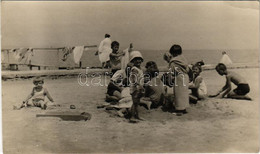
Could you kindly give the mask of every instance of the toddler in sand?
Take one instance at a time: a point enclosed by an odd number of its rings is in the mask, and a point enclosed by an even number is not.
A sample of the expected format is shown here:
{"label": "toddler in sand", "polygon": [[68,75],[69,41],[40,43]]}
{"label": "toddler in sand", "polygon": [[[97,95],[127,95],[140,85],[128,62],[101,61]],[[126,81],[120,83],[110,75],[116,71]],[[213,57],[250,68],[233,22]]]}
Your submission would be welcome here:
{"label": "toddler in sand", "polygon": [[157,77],[159,74],[159,70],[156,63],[154,61],[150,61],[146,63],[146,67],[145,76],[146,76],[145,81],[144,88],[145,86],[145,97],[142,97],[140,100],[140,104],[145,104],[147,107],[149,111],[150,109],[151,108],[156,108],[163,104],[164,100],[165,93],[166,91],[162,81]]}
{"label": "toddler in sand", "polygon": [[[236,73],[231,71],[228,71],[225,65],[226,64],[219,63],[215,68],[219,75],[223,76],[224,74],[226,77],[226,83],[224,87],[215,95],[211,95],[211,97],[214,97],[219,95],[222,93],[221,97],[223,98],[226,96],[228,97],[226,98],[240,99],[251,100],[251,98],[246,95],[250,90],[249,84],[247,82],[243,77]],[[233,83],[238,87],[232,91],[231,90],[231,83]]]}
{"label": "toddler in sand", "polygon": [[192,93],[190,96],[190,101],[193,103],[197,103],[197,99],[198,100],[206,98],[207,94],[207,88],[205,83],[201,75],[199,74],[203,71],[202,70],[201,66],[197,64],[198,65],[193,65],[192,67],[193,75],[193,79],[191,83],[189,85],[189,89],[191,89]]}
{"label": "toddler in sand", "polygon": [[31,104],[28,104],[29,99],[33,99],[32,100],[32,105],[36,107],[40,107],[40,108],[45,110],[47,107],[47,102],[45,101],[45,97],[46,95],[48,99],[52,102],[54,102],[47,89],[43,87],[44,81],[42,78],[37,77],[37,78],[33,80],[33,85],[34,83],[35,87],[33,87],[32,91],[29,95],[23,102],[20,108],[26,107],[27,105],[30,106]]}

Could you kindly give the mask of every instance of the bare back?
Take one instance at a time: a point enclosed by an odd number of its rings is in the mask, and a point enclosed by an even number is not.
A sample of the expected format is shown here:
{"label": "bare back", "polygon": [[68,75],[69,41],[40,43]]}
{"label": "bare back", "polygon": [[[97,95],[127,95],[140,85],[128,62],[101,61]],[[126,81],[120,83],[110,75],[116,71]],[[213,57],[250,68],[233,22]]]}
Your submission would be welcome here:
{"label": "bare back", "polygon": [[227,71],[228,73],[226,77],[227,79],[231,79],[229,80],[236,85],[241,84],[247,84],[246,80],[244,79],[246,78],[244,78],[240,75],[236,73],[231,71]]}

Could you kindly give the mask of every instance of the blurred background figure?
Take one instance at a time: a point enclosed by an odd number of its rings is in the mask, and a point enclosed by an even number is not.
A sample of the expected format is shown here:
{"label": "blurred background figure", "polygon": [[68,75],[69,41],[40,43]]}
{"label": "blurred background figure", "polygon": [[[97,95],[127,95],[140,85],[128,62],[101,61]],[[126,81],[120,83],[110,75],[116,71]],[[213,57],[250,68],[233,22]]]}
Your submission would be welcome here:
{"label": "blurred background figure", "polygon": [[231,65],[232,63],[231,59],[229,57],[226,52],[227,51],[223,51],[222,54],[223,55],[220,61],[220,63],[222,63],[226,65],[227,67],[227,65]]}

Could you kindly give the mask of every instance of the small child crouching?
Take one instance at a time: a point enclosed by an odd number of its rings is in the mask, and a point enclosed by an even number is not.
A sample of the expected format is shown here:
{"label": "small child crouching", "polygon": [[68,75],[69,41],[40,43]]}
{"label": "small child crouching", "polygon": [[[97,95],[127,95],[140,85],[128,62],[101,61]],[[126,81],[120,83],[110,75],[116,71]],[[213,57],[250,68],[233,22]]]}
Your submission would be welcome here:
{"label": "small child crouching", "polygon": [[[251,98],[246,95],[250,92],[250,87],[248,83],[245,79],[245,78],[234,72],[227,70],[226,65],[222,63],[219,63],[215,68],[219,75],[224,76],[226,76],[226,83],[224,87],[216,94],[215,95],[211,95],[211,97],[214,97],[220,95],[222,99],[223,98],[226,96],[227,98],[240,99],[248,100],[252,100]],[[235,84],[238,87],[232,91],[231,83]]]}
{"label": "small child crouching", "polygon": [[[51,102],[55,102],[54,101],[50,95],[47,89],[43,87],[44,81],[42,78],[38,77],[37,78],[33,80],[33,85],[34,83],[35,87],[34,86],[30,95],[24,100],[20,108],[26,107],[27,106],[31,106],[31,105],[36,107],[40,107],[40,108],[45,110],[47,107],[47,102],[45,100],[45,95]],[[30,104],[27,102],[31,99],[32,100],[32,104]]]}
{"label": "small child crouching", "polygon": [[197,103],[197,100],[203,99],[207,97],[207,88],[205,83],[201,75],[200,74],[202,71],[202,69],[200,65],[193,65],[192,69],[193,75],[193,79],[191,83],[189,85],[189,89],[191,89],[192,93],[190,96],[190,101],[193,103]]}

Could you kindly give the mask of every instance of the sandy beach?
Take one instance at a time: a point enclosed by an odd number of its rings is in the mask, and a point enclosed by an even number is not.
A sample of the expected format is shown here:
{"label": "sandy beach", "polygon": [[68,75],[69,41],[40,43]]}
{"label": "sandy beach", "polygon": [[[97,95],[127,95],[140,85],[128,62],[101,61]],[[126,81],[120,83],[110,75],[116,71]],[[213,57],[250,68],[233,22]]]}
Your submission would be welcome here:
{"label": "sandy beach", "polygon": [[[140,114],[147,120],[136,124],[129,123],[127,119],[117,117],[116,112],[103,109],[97,109],[97,105],[104,102],[106,87],[94,86],[80,86],[77,81],[77,78],[49,79],[45,79],[45,86],[49,91],[55,101],[55,105],[50,104],[46,111],[39,108],[26,108],[19,110],[13,110],[13,105],[19,105],[22,101],[30,92],[33,86],[32,79],[2,81],[3,132],[3,141],[4,153],[71,153],[118,152],[183,152],[187,153],[194,152],[259,152],[259,109],[258,105],[259,99],[258,67],[249,69],[234,69],[233,71],[237,72],[246,78],[251,87],[251,91],[248,95],[254,99],[251,101],[213,98],[198,102],[196,105],[191,105],[188,109],[188,113],[181,117],[177,117],[168,112],[163,112],[160,108],[149,111],[140,106]],[[49,117],[36,117],[36,113],[43,113],[52,111],[89,112],[92,116],[90,121],[63,121],[59,118]],[[225,78],[220,76],[213,70],[202,73],[208,88],[209,94],[213,94],[225,84]],[[69,109],[72,104],[76,106],[75,110]]]}

